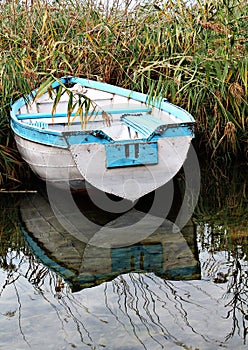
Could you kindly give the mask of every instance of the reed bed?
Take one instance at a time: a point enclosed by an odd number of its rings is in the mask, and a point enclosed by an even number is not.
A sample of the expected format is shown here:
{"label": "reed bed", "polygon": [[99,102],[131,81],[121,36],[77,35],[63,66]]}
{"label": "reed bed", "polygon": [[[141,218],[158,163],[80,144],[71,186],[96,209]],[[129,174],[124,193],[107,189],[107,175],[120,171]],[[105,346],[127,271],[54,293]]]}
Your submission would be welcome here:
{"label": "reed bed", "polygon": [[24,95],[52,76],[57,77],[72,75],[103,81],[157,96],[164,95],[173,103],[180,105],[195,116],[197,123],[195,143],[199,150],[213,158],[222,158],[227,159],[240,156],[244,157],[248,154],[247,133],[247,95],[248,63],[247,52],[248,20],[248,0],[207,0],[203,1],[169,0],[160,1],[153,4],[149,1],[121,1],[109,2],[76,0],[48,1],[36,0],[24,2],[13,1],[1,1],[0,10],[0,50],[1,54],[0,69],[1,73],[0,82],[1,113],[0,124],[0,169],[2,176],[0,183],[4,177],[18,178],[20,161],[16,153],[9,127],[9,107],[10,101]]}

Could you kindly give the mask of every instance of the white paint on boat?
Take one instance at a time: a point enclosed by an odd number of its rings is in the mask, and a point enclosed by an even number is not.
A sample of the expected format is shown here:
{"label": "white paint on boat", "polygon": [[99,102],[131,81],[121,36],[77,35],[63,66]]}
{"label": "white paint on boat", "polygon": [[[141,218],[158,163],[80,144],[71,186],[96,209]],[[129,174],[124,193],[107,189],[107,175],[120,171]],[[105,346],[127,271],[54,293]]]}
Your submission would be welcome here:
{"label": "white paint on boat", "polygon": [[53,182],[59,181],[80,180],[84,180],[75,163],[71,155],[71,152],[67,149],[62,148],[58,147],[54,147],[32,142],[16,135],[15,134],[15,138],[18,149],[23,158],[29,165],[35,174],[43,180]]}

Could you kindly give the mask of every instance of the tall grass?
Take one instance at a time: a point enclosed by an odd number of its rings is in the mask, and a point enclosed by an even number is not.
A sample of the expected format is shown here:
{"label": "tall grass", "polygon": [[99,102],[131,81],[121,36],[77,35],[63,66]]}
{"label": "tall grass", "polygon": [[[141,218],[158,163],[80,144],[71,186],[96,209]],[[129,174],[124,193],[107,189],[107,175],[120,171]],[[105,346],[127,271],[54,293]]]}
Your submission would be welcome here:
{"label": "tall grass", "polygon": [[[4,148],[9,140],[9,102],[35,88],[50,76],[75,75],[103,81],[158,96],[162,94],[172,102],[178,104],[193,114],[197,120],[196,143],[203,152],[215,158],[223,156],[227,159],[240,155],[247,156],[247,86],[248,60],[247,56],[248,10],[248,0],[209,0],[192,2],[184,0],[166,0],[153,3],[146,1],[137,1],[135,6],[128,6],[130,1],[105,2],[105,9],[101,2],[78,0],[50,1],[35,0],[25,5],[13,0],[0,3],[0,50],[1,54],[0,69],[1,73],[0,88],[1,107],[0,132],[0,143]],[[0,162],[1,173],[5,166],[1,155]],[[14,160],[16,155],[8,148]]]}

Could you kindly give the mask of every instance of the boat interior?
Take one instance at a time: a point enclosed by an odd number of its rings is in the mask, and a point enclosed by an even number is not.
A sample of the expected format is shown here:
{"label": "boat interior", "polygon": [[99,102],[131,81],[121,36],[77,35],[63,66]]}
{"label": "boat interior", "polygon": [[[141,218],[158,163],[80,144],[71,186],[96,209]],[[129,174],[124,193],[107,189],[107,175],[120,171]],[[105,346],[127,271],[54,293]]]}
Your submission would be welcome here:
{"label": "boat interior", "polygon": [[77,98],[77,94],[74,94],[74,98],[73,105],[76,105],[68,118],[68,107],[69,95],[64,94],[60,99],[53,114],[54,100],[47,92],[40,98],[33,102],[24,105],[19,109],[18,120],[29,125],[39,128],[53,131],[66,132],[101,130],[114,140],[123,139],[139,139],[148,138],[153,133],[169,124],[179,123],[177,119],[168,113],[151,107],[142,102],[133,100],[126,97],[114,94],[93,89],[87,89],[85,95],[91,102],[91,107],[86,111],[78,112]]}

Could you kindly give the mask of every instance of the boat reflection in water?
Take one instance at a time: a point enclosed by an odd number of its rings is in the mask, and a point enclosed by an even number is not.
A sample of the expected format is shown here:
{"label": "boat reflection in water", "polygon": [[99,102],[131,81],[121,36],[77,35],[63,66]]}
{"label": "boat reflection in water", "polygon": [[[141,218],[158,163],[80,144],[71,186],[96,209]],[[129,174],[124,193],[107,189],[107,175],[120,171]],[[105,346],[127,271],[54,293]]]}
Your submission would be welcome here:
{"label": "boat reflection in water", "polygon": [[[87,226],[84,219],[86,214],[93,220],[101,215],[89,205],[89,199],[87,195],[83,195],[84,209],[84,216],[81,211],[70,213],[55,214],[51,204],[45,195],[38,193],[24,198],[21,204],[21,210],[22,228],[25,239],[34,254],[43,264],[63,278],[69,285],[72,291],[78,291],[84,288],[95,286],[105,281],[111,280],[122,274],[133,271],[138,272],[152,272],[163,279],[178,280],[200,279],[200,269],[195,240],[195,233],[193,223],[189,223],[181,232],[173,230],[173,223],[166,220],[151,234],[146,234],[147,226],[147,221],[143,220],[145,213],[133,208],[121,215],[110,214],[100,219],[105,223],[101,226],[93,224]],[[135,238],[131,244],[121,240],[128,230],[133,230],[138,232],[129,232]],[[111,243],[105,244],[104,240],[109,235]],[[148,219],[150,223],[154,217],[150,215]],[[112,238],[116,231],[115,239]],[[82,233],[80,237],[80,228]]]}
{"label": "boat reflection in water", "polygon": [[[0,348],[48,350],[77,348],[82,349],[144,350],[177,349],[247,349],[247,302],[248,298],[247,279],[247,230],[239,231],[234,240],[225,227],[226,210],[223,218],[216,209],[213,196],[212,224],[209,226],[209,215],[199,216],[195,238],[194,226],[190,223],[180,232],[167,220],[159,221],[161,210],[169,203],[170,192],[179,202],[180,196],[174,191],[168,190],[167,194],[159,196],[158,211],[150,209],[147,197],[131,208],[118,212],[102,210],[93,203],[91,194],[71,195],[75,206],[70,201],[70,196],[58,190],[49,192],[47,197],[42,194],[28,194],[21,203],[22,231],[34,253],[30,253],[23,241],[23,236],[16,224],[18,210],[3,202],[2,221],[5,232],[1,237],[0,296],[1,305],[0,316]],[[182,206],[174,202],[173,211],[165,217],[179,221]],[[235,207],[230,207],[230,221],[239,216],[244,206],[239,205],[234,217]],[[103,203],[99,194],[94,193],[95,203]],[[159,224],[153,234],[151,229],[154,223]],[[115,206],[120,208],[122,201],[116,201]],[[200,203],[205,204],[208,191]],[[198,259],[201,264],[201,279],[199,268]],[[229,187],[237,190],[230,181]],[[242,196],[231,198],[239,198],[245,203]]]}

